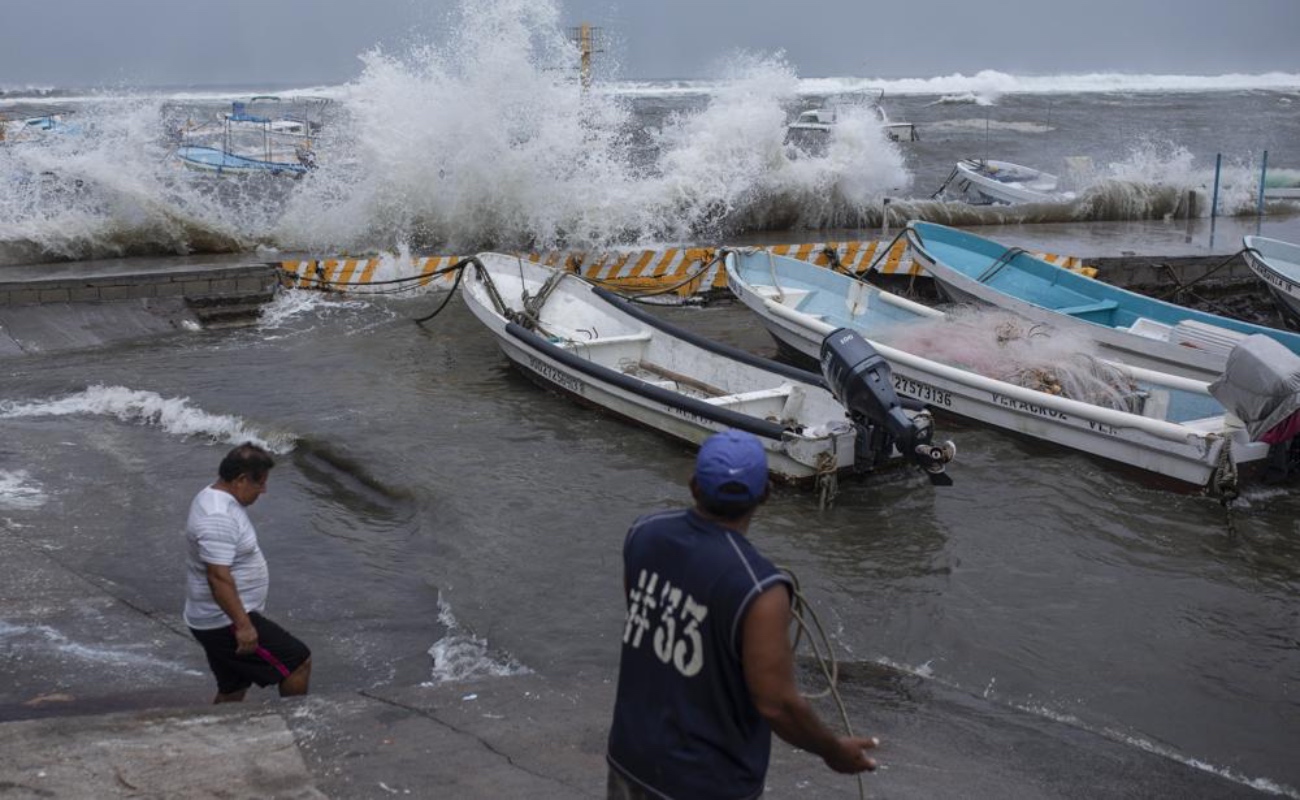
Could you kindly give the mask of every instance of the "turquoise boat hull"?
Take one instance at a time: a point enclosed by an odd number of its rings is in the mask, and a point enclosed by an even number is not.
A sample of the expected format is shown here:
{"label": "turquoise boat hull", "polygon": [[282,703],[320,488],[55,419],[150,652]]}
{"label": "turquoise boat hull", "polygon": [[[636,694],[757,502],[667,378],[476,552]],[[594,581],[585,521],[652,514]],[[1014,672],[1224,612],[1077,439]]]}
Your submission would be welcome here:
{"label": "turquoise boat hull", "polygon": [[944,295],[954,302],[976,302],[1005,308],[1027,318],[1091,339],[1107,350],[1107,357],[1129,364],[1212,382],[1221,374],[1232,347],[1249,335],[1264,334],[1300,355],[1300,334],[1211,314],[1142,295],[1057,266],[1023,251],[970,233],[934,223],[911,222],[905,232],[915,257],[935,279]]}
{"label": "turquoise boat hull", "polygon": [[258,174],[281,175],[301,175],[307,172],[308,168],[300,163],[268,161],[241,156],[216,148],[196,145],[187,145],[177,149],[176,156],[184,166],[191,169],[218,174]]}

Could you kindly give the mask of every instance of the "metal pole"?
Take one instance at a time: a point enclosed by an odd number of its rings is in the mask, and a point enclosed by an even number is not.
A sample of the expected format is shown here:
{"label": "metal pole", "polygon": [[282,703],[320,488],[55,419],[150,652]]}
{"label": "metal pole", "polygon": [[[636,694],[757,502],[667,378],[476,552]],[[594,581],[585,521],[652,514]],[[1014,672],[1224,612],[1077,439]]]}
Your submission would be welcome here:
{"label": "metal pole", "polygon": [[584,90],[590,88],[591,78],[592,33],[589,23],[582,23],[580,27],[581,70],[581,85]]}
{"label": "metal pole", "polygon": [[1217,215],[1218,199],[1220,182],[1222,154],[1216,154],[1216,163],[1211,208],[1211,220],[1215,219]]}

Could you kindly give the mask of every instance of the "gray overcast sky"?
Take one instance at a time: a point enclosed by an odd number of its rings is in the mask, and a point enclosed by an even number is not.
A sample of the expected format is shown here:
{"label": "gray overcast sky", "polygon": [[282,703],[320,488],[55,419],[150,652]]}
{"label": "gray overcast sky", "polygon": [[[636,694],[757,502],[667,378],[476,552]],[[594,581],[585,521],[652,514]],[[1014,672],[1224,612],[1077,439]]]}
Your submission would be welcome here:
{"label": "gray overcast sky", "polygon": [[[586,21],[603,28],[623,79],[706,78],[718,57],[733,48],[785,53],[800,77],[927,77],[991,69],[1027,75],[1091,72],[1215,75],[1232,72],[1300,72],[1300,0],[794,0],[558,0],[564,25]],[[398,52],[416,38],[442,40],[453,1],[445,0],[103,0],[0,0],[0,87],[268,84],[310,85],[343,83],[360,74],[359,54],[377,44]]]}

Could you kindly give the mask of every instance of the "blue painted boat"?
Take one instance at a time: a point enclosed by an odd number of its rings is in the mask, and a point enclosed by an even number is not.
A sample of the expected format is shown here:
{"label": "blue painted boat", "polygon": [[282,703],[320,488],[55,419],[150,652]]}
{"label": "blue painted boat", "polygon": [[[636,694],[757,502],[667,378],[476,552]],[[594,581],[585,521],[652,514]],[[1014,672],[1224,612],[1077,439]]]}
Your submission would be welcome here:
{"label": "blue painted boat", "polygon": [[[224,116],[220,138],[203,136],[196,131],[181,134],[182,143],[173,154],[181,164],[190,169],[217,175],[246,175],[255,174],[301,176],[315,167],[315,156],[311,136],[318,127],[307,120],[250,113],[247,102],[234,101],[230,112]],[[275,100],[270,97],[260,97],[253,100]]]}
{"label": "blue painted boat", "polygon": [[17,143],[42,141],[49,135],[76,135],[82,132],[81,126],[65,120],[65,114],[71,112],[55,113],[29,117],[9,117],[0,111],[0,142]]}
{"label": "blue painted boat", "polygon": [[1139,294],[1063,269],[1016,247],[1009,247],[970,233],[934,223],[910,222],[905,233],[916,260],[933,276],[943,294],[953,302],[977,302],[1005,308],[1031,320],[1096,341],[1109,359],[1210,382],[1221,375],[1232,348],[1250,335],[1261,334],[1273,338],[1293,352],[1300,353],[1300,335],[1199,311]]}
{"label": "blue painted boat", "polygon": [[935,409],[1198,486],[1223,491],[1237,477],[1237,465],[1258,464],[1269,457],[1270,446],[1252,438],[1240,420],[1230,417],[1205,382],[1111,362],[1075,352],[1075,340],[1035,325],[1021,324],[1018,335],[1007,330],[1021,319],[995,308],[968,309],[966,314],[948,314],[879,289],[850,276],[797,259],[757,250],[728,252],[724,258],[730,292],[755,313],[783,350],[817,359],[825,336],[844,327],[860,334],[890,363],[895,391]]}

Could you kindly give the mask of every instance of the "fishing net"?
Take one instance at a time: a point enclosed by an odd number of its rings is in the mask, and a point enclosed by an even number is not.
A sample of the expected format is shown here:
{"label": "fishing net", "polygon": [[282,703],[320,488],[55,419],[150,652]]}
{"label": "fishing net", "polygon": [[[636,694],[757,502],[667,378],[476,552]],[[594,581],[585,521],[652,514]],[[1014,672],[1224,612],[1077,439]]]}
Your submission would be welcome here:
{"label": "fishing net", "polygon": [[1041,323],[1035,323],[1003,311],[966,306],[949,309],[946,316],[899,326],[880,338],[882,342],[895,348],[1014,385],[1111,409],[1140,413],[1144,394],[1130,376],[1118,366],[1101,358],[1094,343],[1087,338],[1066,333]]}

